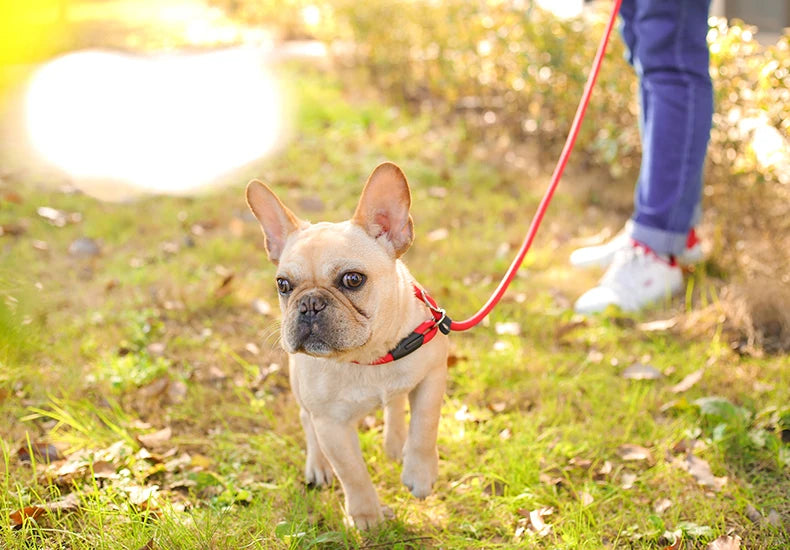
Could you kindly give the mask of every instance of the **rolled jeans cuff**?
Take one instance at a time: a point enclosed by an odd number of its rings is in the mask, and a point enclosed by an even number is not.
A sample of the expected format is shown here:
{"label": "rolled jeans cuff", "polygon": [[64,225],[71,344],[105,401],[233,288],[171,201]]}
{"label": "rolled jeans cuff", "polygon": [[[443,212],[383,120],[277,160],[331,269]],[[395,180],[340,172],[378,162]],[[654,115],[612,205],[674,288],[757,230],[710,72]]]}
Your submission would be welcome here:
{"label": "rolled jeans cuff", "polygon": [[630,237],[636,241],[640,242],[659,254],[676,256],[681,254],[685,250],[688,237],[688,232],[681,233],[654,228],[639,223],[632,220],[630,227]]}

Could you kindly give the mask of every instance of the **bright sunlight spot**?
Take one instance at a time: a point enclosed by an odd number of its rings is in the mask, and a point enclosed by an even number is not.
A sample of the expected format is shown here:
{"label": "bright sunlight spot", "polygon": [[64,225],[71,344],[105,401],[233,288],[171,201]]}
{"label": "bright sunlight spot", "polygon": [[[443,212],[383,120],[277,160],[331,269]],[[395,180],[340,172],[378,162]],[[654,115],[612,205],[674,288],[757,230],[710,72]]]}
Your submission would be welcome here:
{"label": "bright sunlight spot", "polygon": [[537,0],[537,4],[542,8],[550,11],[560,18],[570,18],[578,16],[582,13],[584,5],[584,0]]}
{"label": "bright sunlight spot", "polygon": [[92,180],[89,192],[106,195],[95,183],[97,179],[127,184],[144,191],[183,194],[204,186],[223,174],[270,152],[283,140],[282,106],[275,80],[265,70],[261,54],[252,50],[236,49],[209,53],[142,57],[98,51],[79,52],[56,59],[39,70],[31,82],[26,99],[26,121],[32,143],[40,154],[70,175],[79,187],[81,180]]}

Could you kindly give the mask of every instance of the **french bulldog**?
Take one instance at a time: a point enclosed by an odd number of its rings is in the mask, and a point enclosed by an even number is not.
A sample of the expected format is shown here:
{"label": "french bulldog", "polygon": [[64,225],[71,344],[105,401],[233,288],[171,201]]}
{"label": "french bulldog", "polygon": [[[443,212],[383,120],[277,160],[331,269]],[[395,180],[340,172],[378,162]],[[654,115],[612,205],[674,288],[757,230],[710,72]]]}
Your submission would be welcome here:
{"label": "french bulldog", "polygon": [[[297,218],[266,185],[254,179],[246,188],[247,203],[260,223],[269,260],[276,264],[276,283],[282,315],[281,342],[289,357],[290,387],[300,407],[300,417],[306,438],[306,482],[316,486],[329,485],[336,475],[343,489],[347,521],[363,530],[379,524],[387,510],[380,503],[365,464],[357,436],[357,423],[379,405],[384,407],[384,447],[387,455],[403,463],[401,480],[416,498],[424,499],[430,492],[438,473],[437,432],[446,383],[448,346],[447,331],[435,331],[429,341],[406,354],[395,353],[417,328],[439,317],[401,259],[414,239],[410,189],[402,171],[393,163],[382,163],[370,174],[351,220],[338,223],[310,223]],[[410,405],[410,419],[407,431],[405,413],[407,397]]]}

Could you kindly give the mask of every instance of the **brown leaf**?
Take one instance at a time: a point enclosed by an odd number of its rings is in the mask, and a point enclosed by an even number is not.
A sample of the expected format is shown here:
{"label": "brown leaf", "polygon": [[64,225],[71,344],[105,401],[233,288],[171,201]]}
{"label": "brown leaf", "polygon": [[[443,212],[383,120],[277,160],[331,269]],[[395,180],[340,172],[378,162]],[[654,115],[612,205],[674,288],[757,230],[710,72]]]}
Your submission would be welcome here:
{"label": "brown leaf", "polygon": [[762,514],[755,508],[751,505],[747,505],[744,513],[748,519],[754,523],[759,523],[762,519]]}
{"label": "brown leaf", "polygon": [[170,427],[166,427],[158,431],[148,434],[142,434],[137,436],[138,441],[147,448],[152,448],[163,447],[168,443],[172,436],[172,431]]}
{"label": "brown leaf", "polygon": [[143,546],[138,549],[139,550],[156,550],[157,547],[153,538],[152,538]]}
{"label": "brown leaf", "polygon": [[664,375],[653,366],[639,363],[635,363],[622,371],[621,375],[623,378],[637,380],[651,380],[660,379]]}
{"label": "brown leaf", "polygon": [[679,393],[684,392],[693,387],[696,383],[700,381],[704,372],[703,368],[698,370],[693,372],[684,377],[679,383],[671,387],[670,390],[673,393]]}
{"label": "brown leaf", "polygon": [[0,224],[0,236],[8,235],[11,236],[17,236],[21,235],[25,232],[25,228],[19,224],[10,223],[6,224]]}
{"label": "brown leaf", "polygon": [[10,513],[10,522],[12,528],[17,528],[23,524],[25,519],[35,519],[44,514],[46,510],[42,507],[38,506],[29,506]]}
{"label": "brown leaf", "polygon": [[707,550],[739,550],[740,548],[741,538],[737,535],[722,535],[707,545]]}
{"label": "brown leaf", "polygon": [[115,465],[111,462],[102,460],[103,461],[97,461],[93,463],[93,472],[94,478],[99,479],[116,479],[119,477],[116,471]]}
{"label": "brown leaf", "polygon": [[569,460],[569,464],[582,469],[588,469],[592,466],[592,461],[578,456],[574,456]]}
{"label": "brown leaf", "polygon": [[9,517],[12,528],[18,528],[23,524],[25,519],[37,519],[46,513],[54,510],[69,511],[76,509],[79,504],[79,498],[75,493],[71,493],[56,501],[39,505],[29,506],[11,513]]}
{"label": "brown leaf", "polygon": [[34,458],[37,462],[49,463],[64,459],[63,457],[55,446],[50,444],[38,442],[37,443],[33,443],[28,446],[24,446],[18,449],[17,455],[21,463],[31,463]]}
{"label": "brown leaf", "polygon": [[493,412],[496,413],[500,413],[504,412],[507,407],[507,403],[503,402],[493,402],[495,403],[491,403],[487,404],[487,408]]}
{"label": "brown leaf", "polygon": [[718,491],[727,483],[727,477],[718,477],[714,476],[707,461],[692,454],[687,454],[684,460],[676,459],[674,462],[677,466],[691,474],[695,479],[699,485],[712,488],[713,490]]}
{"label": "brown leaf", "polygon": [[594,502],[594,499],[591,494],[585,491],[584,491],[579,494],[579,498],[583,506],[588,506]]}
{"label": "brown leaf", "polygon": [[540,482],[546,485],[553,486],[558,486],[563,484],[564,480],[562,477],[556,476],[551,476],[546,473],[540,473],[539,478]]}
{"label": "brown leaf", "polygon": [[17,193],[9,190],[4,192],[3,197],[4,201],[12,202],[18,204],[22,204],[23,200],[21,196]]}
{"label": "brown leaf", "polygon": [[483,490],[484,494],[488,495],[499,496],[503,496],[505,491],[506,485],[503,481],[499,480],[494,480],[484,485]]}
{"label": "brown leaf", "polygon": [[613,467],[611,462],[607,460],[601,466],[595,473],[593,476],[594,479],[598,481],[602,481],[606,479],[608,475],[612,472]]}
{"label": "brown leaf", "polygon": [[572,319],[570,322],[559,325],[555,331],[555,340],[560,340],[566,335],[578,328],[584,327],[588,325],[587,319],[581,317],[577,319]]}
{"label": "brown leaf", "polygon": [[219,286],[214,290],[214,294],[215,298],[221,298],[226,296],[232,292],[232,282],[235,277],[235,273],[230,273],[224,276]]}
{"label": "brown leaf", "polygon": [[452,352],[448,355],[447,364],[448,368],[455,366],[458,362],[467,360],[469,358],[466,356],[456,354]]}
{"label": "brown leaf", "polygon": [[617,448],[617,453],[624,461],[640,461],[644,460],[653,463],[653,458],[649,449],[635,444],[623,444]]}

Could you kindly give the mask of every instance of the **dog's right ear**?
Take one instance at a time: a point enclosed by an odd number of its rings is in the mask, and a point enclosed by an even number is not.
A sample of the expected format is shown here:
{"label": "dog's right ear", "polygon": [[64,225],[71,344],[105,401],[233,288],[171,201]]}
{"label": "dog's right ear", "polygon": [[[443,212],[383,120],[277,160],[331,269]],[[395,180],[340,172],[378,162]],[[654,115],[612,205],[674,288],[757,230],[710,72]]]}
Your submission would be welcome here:
{"label": "dog's right ear", "polygon": [[288,237],[292,232],[300,228],[304,223],[287,208],[267,185],[257,180],[251,180],[246,189],[246,197],[247,203],[253,213],[260,223],[265,239],[265,246],[270,260],[274,263],[278,263]]}

